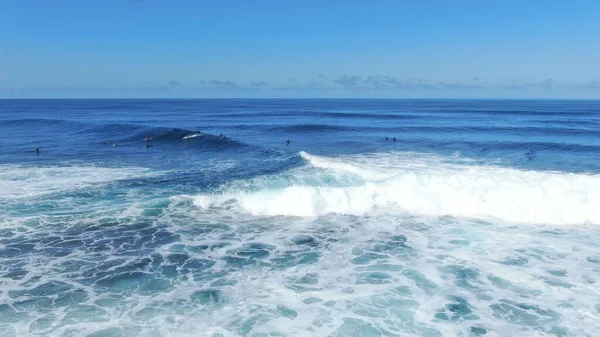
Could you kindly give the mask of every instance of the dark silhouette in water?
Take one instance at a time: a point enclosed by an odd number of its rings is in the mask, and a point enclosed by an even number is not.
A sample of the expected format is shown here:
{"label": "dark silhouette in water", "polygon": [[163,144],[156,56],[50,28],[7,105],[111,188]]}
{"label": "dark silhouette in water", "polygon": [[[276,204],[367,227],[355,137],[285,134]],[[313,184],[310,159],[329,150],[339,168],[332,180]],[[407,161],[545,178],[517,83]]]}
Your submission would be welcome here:
{"label": "dark silhouette in water", "polygon": [[536,152],[532,150],[530,150],[526,152],[525,155],[530,161],[534,159],[536,155]]}
{"label": "dark silhouette in water", "polygon": [[385,137],[385,140],[388,141],[389,139],[389,137]]}
{"label": "dark silhouette in water", "polygon": [[146,143],[145,147],[147,148],[152,147],[152,146],[151,142],[152,138],[148,136],[147,136],[143,139],[147,142]]}
{"label": "dark silhouette in water", "polygon": [[288,145],[291,143],[290,140],[286,140],[285,144]]}
{"label": "dark silhouette in water", "polygon": [[395,136],[393,139],[393,140],[395,143],[397,139],[396,138]]}
{"label": "dark silhouette in water", "polygon": [[225,139],[226,138],[224,134],[220,134],[220,137],[221,139]]}
{"label": "dark silhouette in water", "polygon": [[38,146],[34,151],[37,155],[38,154],[40,153],[40,150]]}

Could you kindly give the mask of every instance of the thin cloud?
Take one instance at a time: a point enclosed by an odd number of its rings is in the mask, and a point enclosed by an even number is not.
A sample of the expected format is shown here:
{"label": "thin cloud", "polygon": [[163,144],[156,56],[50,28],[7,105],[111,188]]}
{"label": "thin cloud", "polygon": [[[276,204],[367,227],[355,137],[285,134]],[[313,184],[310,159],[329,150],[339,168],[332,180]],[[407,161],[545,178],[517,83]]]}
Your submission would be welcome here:
{"label": "thin cloud", "polygon": [[355,75],[345,75],[335,80],[332,82],[338,85],[344,90],[350,91],[363,90],[367,88],[363,85],[363,77]]}
{"label": "thin cloud", "polygon": [[539,88],[542,89],[547,90],[552,89],[555,85],[555,81],[552,79],[546,79],[538,84]]}
{"label": "thin cloud", "polygon": [[600,92],[600,80],[594,80],[578,83],[564,83],[551,78],[543,79],[526,78],[509,80],[505,82],[490,82],[478,77],[472,77],[468,80],[451,82],[420,79],[403,79],[390,76],[382,76],[378,75],[368,76],[350,74],[331,79],[325,79],[319,75],[311,80],[277,83],[272,83],[261,80],[245,82],[237,82],[230,80],[222,80],[216,79],[191,81],[187,86],[176,80],[169,81],[162,85],[152,84],[157,82],[144,81],[140,85],[129,87],[62,86],[54,86],[40,87],[26,86],[18,88],[6,87],[0,87],[0,91],[4,93],[66,93],[143,93],[169,93],[201,92],[217,94],[260,94],[266,95],[284,92],[292,96],[296,93],[306,95],[391,95],[457,95],[506,94],[510,92],[516,95],[539,92],[555,93],[581,91],[591,93]]}
{"label": "thin cloud", "polygon": [[240,88],[240,85],[230,80],[221,81],[219,80],[214,79],[207,82],[207,83],[215,88],[224,89],[236,89]]}
{"label": "thin cloud", "polygon": [[259,81],[261,82],[252,82],[249,84],[253,87],[258,87],[260,88],[268,86],[268,83],[264,81]]}
{"label": "thin cloud", "polygon": [[344,75],[332,82],[344,91],[359,92],[387,92],[414,91],[460,90],[476,90],[485,89],[486,85],[475,83],[445,82],[436,82],[434,83],[423,80],[403,80],[389,76],[369,76],[365,77],[356,75]]}
{"label": "thin cloud", "polygon": [[572,88],[576,89],[585,90],[600,90],[600,81],[594,80],[587,82],[573,85]]}
{"label": "thin cloud", "polygon": [[492,89],[511,90],[524,90],[529,89],[548,90],[560,88],[565,86],[556,83],[554,79],[546,79],[541,81],[537,81],[533,80],[523,81],[514,80],[507,84],[499,84],[491,85],[488,87]]}

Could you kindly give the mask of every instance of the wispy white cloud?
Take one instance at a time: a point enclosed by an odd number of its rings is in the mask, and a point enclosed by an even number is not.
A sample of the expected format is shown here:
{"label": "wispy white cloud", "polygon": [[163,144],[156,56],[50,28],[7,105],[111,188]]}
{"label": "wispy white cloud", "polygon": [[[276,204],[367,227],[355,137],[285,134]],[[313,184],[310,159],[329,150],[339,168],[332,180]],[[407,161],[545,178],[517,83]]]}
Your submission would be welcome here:
{"label": "wispy white cloud", "polygon": [[257,80],[246,82],[216,79],[187,81],[171,80],[162,85],[155,84],[160,82],[145,81],[138,86],[124,87],[59,86],[39,87],[31,86],[19,88],[12,88],[8,87],[0,88],[0,92],[9,93],[66,93],[132,93],[154,93],[158,96],[162,93],[204,93],[208,95],[232,94],[242,96],[246,94],[269,96],[270,93],[288,94],[292,97],[295,93],[308,95],[313,94],[320,96],[337,95],[375,96],[380,95],[405,96],[427,94],[433,96],[437,95],[447,97],[451,95],[492,95],[499,92],[520,94],[522,92],[555,92],[568,91],[593,93],[597,91],[600,97],[600,81],[594,80],[578,83],[568,83],[549,78],[545,79],[527,78],[514,79],[503,82],[488,81],[479,77],[474,77],[469,80],[452,82],[421,79],[403,79],[391,76],[379,75],[372,75],[366,76],[351,74],[335,77],[318,74],[312,79],[303,81],[295,80],[286,81],[282,83],[273,83],[262,80]]}

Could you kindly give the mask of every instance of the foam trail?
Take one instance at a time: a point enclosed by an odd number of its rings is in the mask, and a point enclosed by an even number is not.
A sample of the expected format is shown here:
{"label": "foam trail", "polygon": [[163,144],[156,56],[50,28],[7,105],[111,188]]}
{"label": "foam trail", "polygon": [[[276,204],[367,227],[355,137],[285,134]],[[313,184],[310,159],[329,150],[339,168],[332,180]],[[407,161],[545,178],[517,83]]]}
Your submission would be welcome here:
{"label": "foam trail", "polygon": [[192,139],[190,138],[195,138],[202,135],[201,133],[193,133],[195,134],[191,134],[183,137],[183,140]]}
{"label": "foam trail", "polygon": [[[333,187],[325,185],[313,186],[288,186],[280,188],[259,189],[251,192],[244,189],[216,195],[200,195],[195,197],[195,204],[202,207],[213,207],[234,202],[245,212],[255,215],[313,217],[328,214],[341,214],[364,215],[374,211],[401,212],[429,216],[450,216],[474,218],[494,218],[513,222],[530,223],[563,224],[588,223],[600,224],[600,175],[592,175],[550,172],[530,171],[488,166],[446,164],[423,160],[413,167],[376,172],[383,162],[389,162],[389,155],[384,155],[384,159],[366,166],[360,162],[356,165],[336,161],[328,162],[327,157],[309,156],[311,164],[331,170],[344,170],[361,175],[366,180],[362,184],[353,186]],[[393,175],[389,178],[374,180],[367,179],[375,176]],[[312,174],[310,169],[303,174]]]}
{"label": "foam trail", "polygon": [[44,167],[26,167],[15,165],[2,165],[0,168],[0,199],[5,198],[25,198],[34,197],[87,187],[92,185],[130,178],[149,173],[148,169],[135,167],[115,168],[88,166]]}
{"label": "foam trail", "polygon": [[[348,173],[353,174],[365,179],[375,180],[389,177],[390,173],[390,169],[395,169],[388,167],[384,169],[381,167],[373,168],[373,166],[357,165],[353,162],[352,157],[340,158],[330,158],[317,156],[309,154],[301,150],[300,156],[307,161],[314,167],[323,169],[339,173]],[[366,159],[369,157],[367,156],[361,156],[361,158]]]}

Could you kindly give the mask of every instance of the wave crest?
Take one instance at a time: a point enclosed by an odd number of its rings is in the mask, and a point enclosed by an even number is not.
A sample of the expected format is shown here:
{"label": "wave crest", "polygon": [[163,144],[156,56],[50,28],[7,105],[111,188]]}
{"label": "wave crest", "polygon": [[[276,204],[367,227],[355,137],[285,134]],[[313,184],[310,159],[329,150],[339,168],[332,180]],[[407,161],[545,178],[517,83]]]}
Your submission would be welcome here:
{"label": "wave crest", "polygon": [[[406,212],[412,214],[428,216],[450,216],[474,218],[494,218],[512,222],[525,223],[565,224],[586,223],[600,224],[600,176],[554,172],[528,171],[492,166],[450,164],[438,159],[413,158],[413,163],[406,162],[409,157],[396,158],[395,167],[392,153],[375,155],[362,162],[354,157],[354,165],[345,160],[323,157],[302,153],[302,157],[308,161],[309,166],[297,174],[314,175],[314,170],[326,170],[360,176],[364,182],[351,186],[329,186],[325,183],[314,185],[296,185],[277,187],[246,186],[217,194],[195,196],[194,203],[202,207],[218,207],[235,203],[241,211],[255,215],[312,217],[331,214],[367,215],[372,212]],[[274,176],[270,179],[281,179]]]}

